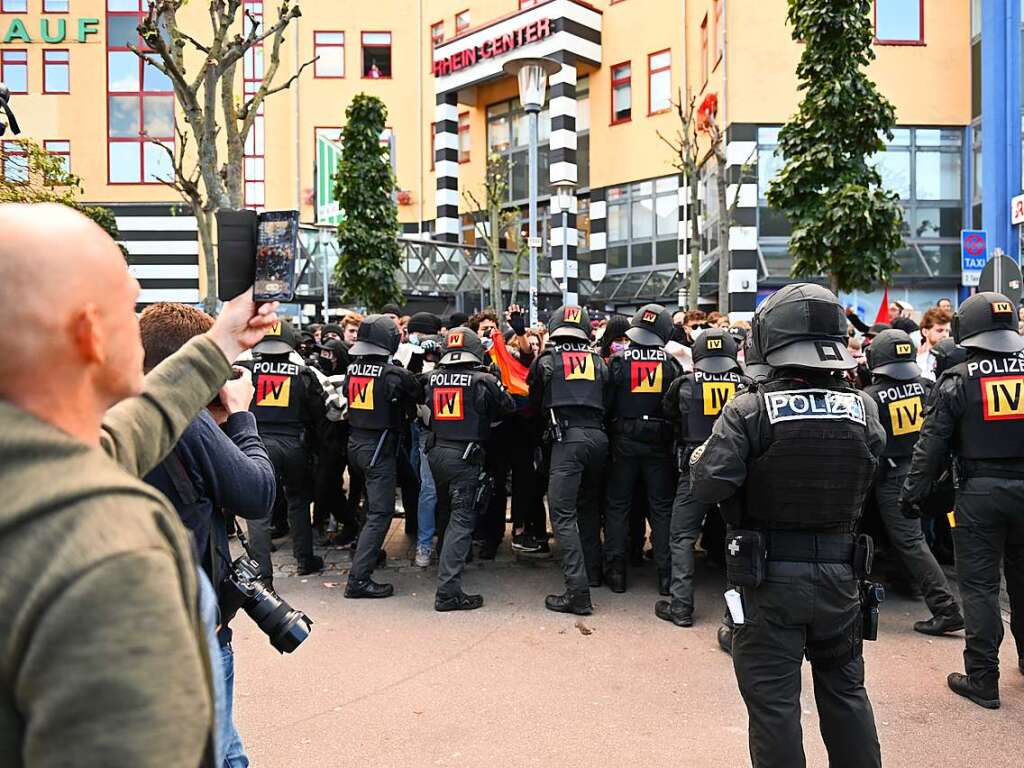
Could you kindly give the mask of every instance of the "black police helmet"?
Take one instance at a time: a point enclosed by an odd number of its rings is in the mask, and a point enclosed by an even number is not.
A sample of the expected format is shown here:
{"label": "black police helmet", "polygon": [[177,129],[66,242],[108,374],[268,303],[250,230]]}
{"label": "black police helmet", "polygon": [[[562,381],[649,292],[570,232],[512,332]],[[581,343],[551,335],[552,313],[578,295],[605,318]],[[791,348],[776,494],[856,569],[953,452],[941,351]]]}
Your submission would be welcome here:
{"label": "black police helmet", "polygon": [[737,360],[738,350],[738,345],[734,336],[725,329],[714,328],[703,331],[693,343],[692,352],[694,369],[709,373],[724,373],[738,368],[739,364]]}
{"label": "black police helmet", "polygon": [[361,322],[357,332],[357,339],[350,349],[350,354],[354,356],[372,355],[377,356],[389,356],[397,353],[401,340],[401,334],[397,324],[390,317],[383,315],[370,315]]}
{"label": "black police helmet", "polygon": [[943,339],[937,344],[932,347],[932,352],[935,357],[935,367],[933,372],[936,378],[948,369],[965,361],[967,353],[966,349],[957,345],[953,338],[948,337]]}
{"label": "black police helmet", "polygon": [[263,339],[254,346],[253,351],[260,354],[275,355],[286,355],[297,348],[298,336],[293,326],[287,321],[281,320],[268,330]]}
{"label": "black police helmet", "polygon": [[873,374],[885,376],[900,381],[915,379],[922,373],[916,361],[917,349],[908,333],[898,329],[889,329],[878,334],[866,349],[865,354],[868,366]]}
{"label": "black police helmet", "polygon": [[471,363],[485,363],[485,351],[481,340],[477,333],[466,327],[459,327],[448,331],[445,338],[445,353],[438,363],[443,366]]}
{"label": "black police helmet", "polygon": [[831,370],[844,370],[853,368],[857,365],[846,347],[847,321],[844,309],[835,295],[823,286],[807,283],[798,283],[785,286],[766,300],[759,311],[757,326],[758,343],[767,363],[774,368],[793,368]]}
{"label": "black police helmet", "polygon": [[952,327],[954,339],[958,345],[972,349],[979,349],[999,353],[1015,353],[1024,349],[1024,339],[1018,334],[1017,315],[1013,302],[1004,295],[996,292],[982,292],[969,297],[960,307],[954,317]]}
{"label": "black police helmet", "polygon": [[658,347],[665,345],[668,341],[673,330],[672,315],[664,306],[657,304],[647,304],[639,309],[632,317],[629,328],[626,332],[626,336],[633,342],[641,346]]}
{"label": "black police helmet", "polygon": [[589,314],[585,308],[577,306],[561,306],[552,312],[548,324],[549,337],[554,340],[563,339],[572,339],[586,341],[591,339]]}
{"label": "black police helmet", "polygon": [[757,342],[756,326],[757,322],[757,315],[754,316],[751,332],[747,335],[744,350],[744,363],[743,368],[745,374],[756,381],[764,381],[771,374],[771,368],[766,362]]}

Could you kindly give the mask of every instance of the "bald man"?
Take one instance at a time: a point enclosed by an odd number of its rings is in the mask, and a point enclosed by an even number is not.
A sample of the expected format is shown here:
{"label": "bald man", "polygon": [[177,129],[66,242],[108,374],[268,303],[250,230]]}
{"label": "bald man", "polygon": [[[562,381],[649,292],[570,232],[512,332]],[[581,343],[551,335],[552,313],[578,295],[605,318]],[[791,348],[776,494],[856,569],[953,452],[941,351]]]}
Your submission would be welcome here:
{"label": "bald man", "polygon": [[143,379],[143,352],[134,308],[140,291],[115,243],[91,221],[70,209],[54,205],[0,205],[0,304],[9,333],[0,335],[0,558],[0,753],[4,767],[50,766],[160,768],[212,765],[212,683],[204,630],[197,613],[196,569],[185,530],[167,500],[138,478],[160,462],[198,411],[212,400],[232,369],[229,362],[257,342],[276,319],[276,305],[254,306],[249,294],[228,303],[213,327]]}

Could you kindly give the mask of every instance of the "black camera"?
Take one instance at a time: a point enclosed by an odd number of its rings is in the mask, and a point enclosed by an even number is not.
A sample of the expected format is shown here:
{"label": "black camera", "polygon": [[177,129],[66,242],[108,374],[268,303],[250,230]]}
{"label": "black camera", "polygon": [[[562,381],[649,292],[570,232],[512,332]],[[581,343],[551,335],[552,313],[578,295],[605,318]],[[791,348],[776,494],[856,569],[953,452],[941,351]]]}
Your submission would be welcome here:
{"label": "black camera", "polygon": [[257,625],[269,638],[273,647],[283,654],[292,652],[310,635],[312,620],[302,612],[294,609],[260,580],[258,563],[246,554],[238,558],[231,564],[231,568],[221,585],[221,609],[224,616],[229,617],[235,614],[239,608],[243,609]]}

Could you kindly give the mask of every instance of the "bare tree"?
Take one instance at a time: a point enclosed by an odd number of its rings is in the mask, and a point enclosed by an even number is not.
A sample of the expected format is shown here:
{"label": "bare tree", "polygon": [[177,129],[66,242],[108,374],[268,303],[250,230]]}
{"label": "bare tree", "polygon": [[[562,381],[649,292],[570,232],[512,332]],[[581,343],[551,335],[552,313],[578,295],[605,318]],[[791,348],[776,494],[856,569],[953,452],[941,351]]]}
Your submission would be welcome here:
{"label": "bare tree", "polygon": [[672,149],[675,156],[672,164],[682,175],[681,181],[689,190],[688,206],[690,213],[690,236],[688,240],[688,254],[689,258],[688,283],[681,292],[679,305],[688,309],[697,309],[699,297],[700,266],[701,260],[701,242],[698,216],[699,202],[698,182],[699,178],[699,134],[696,118],[696,99],[688,92],[685,104],[680,90],[674,106],[680,121],[675,137],[667,138],[659,131],[656,135]]}
{"label": "bare tree", "polygon": [[[503,317],[502,294],[502,256],[500,240],[514,230],[518,220],[518,211],[508,203],[508,161],[498,153],[492,153],[487,157],[482,201],[470,190],[465,191],[463,196],[471,210],[475,223],[476,237],[484,242],[488,252],[491,302],[499,317]],[[512,303],[515,303],[515,283],[513,287]],[[517,283],[518,274],[512,276]]]}
{"label": "bare tree", "polygon": [[[207,292],[204,302],[209,310],[216,305],[217,275],[213,228],[217,209],[244,207],[244,148],[262,105],[269,96],[289,88],[315,59],[302,63],[290,77],[274,85],[280,66],[280,53],[287,25],[301,15],[297,2],[279,0],[276,22],[267,26],[243,7],[243,0],[208,0],[210,38],[202,42],[179,26],[179,13],[190,0],[153,0],[138,29],[149,50],[128,46],[139,56],[170,79],[177,104],[184,117],[185,128],[175,118],[176,147],[172,148],[155,141],[169,154],[174,176],[163,183],[176,190],[193,209],[204,254]],[[248,52],[266,44],[270,48],[256,92],[238,98],[236,88],[238,66]],[[226,157],[222,159],[220,146],[226,147]]]}

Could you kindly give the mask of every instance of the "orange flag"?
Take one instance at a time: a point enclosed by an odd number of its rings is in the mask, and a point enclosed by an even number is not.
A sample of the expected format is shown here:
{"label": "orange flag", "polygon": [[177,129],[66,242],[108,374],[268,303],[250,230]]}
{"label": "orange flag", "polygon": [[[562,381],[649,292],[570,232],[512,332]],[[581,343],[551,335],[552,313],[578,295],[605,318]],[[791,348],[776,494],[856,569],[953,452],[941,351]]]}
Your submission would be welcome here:
{"label": "orange flag", "polygon": [[517,359],[511,353],[506,345],[504,337],[500,330],[496,329],[491,333],[492,345],[490,353],[493,360],[500,370],[502,382],[509,394],[524,396],[528,395],[527,377],[528,369]]}

